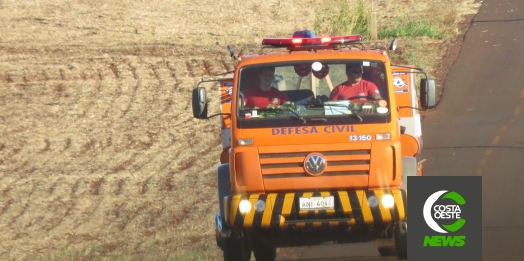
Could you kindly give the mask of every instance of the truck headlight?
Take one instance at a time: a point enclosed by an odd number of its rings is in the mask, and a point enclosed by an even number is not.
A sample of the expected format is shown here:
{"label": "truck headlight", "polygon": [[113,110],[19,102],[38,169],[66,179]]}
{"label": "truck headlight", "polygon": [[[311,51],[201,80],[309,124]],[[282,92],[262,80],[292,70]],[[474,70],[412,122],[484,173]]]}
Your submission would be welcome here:
{"label": "truck headlight", "polygon": [[239,209],[242,214],[244,214],[250,211],[251,209],[251,203],[247,200],[241,200],[239,204]]}
{"label": "truck headlight", "polygon": [[243,139],[238,139],[238,145],[240,146],[244,146],[253,145],[254,143],[254,142],[253,138],[245,138]]}
{"label": "truck headlight", "polygon": [[262,200],[258,200],[256,201],[254,206],[256,211],[259,212],[259,213],[264,211],[266,207],[266,203]]}
{"label": "truck headlight", "polygon": [[394,197],[392,195],[386,194],[387,195],[383,195],[382,200],[382,205],[386,208],[391,208],[393,207],[395,202],[394,201]]}

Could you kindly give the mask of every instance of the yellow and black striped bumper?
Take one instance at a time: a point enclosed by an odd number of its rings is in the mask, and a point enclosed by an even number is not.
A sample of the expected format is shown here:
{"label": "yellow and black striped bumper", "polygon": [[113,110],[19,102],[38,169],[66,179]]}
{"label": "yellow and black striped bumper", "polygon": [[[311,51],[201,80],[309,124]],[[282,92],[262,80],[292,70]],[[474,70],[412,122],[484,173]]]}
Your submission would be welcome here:
{"label": "yellow and black striped bumper", "polygon": [[[383,224],[388,224],[398,220],[405,220],[407,215],[407,189],[396,189],[392,190],[362,190],[340,191],[285,193],[253,194],[246,195],[240,194],[224,197],[224,207],[225,220],[228,225],[247,228],[254,227],[326,227]],[[334,196],[335,208],[326,210],[299,210],[299,197],[325,197]],[[382,205],[382,197],[387,194],[393,195],[394,201],[393,207],[387,208]],[[239,205],[242,200],[249,200],[252,209],[245,213],[239,212]],[[266,209],[259,212],[255,210],[254,205],[257,200],[265,201]]]}

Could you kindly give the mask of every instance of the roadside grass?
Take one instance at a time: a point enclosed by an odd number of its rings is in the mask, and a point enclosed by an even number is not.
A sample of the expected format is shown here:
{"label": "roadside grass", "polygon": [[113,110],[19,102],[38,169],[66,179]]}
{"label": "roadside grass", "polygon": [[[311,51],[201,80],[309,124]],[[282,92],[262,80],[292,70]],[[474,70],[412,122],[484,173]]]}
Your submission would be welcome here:
{"label": "roadside grass", "polygon": [[[429,73],[431,69],[440,55],[440,51],[435,43],[441,43],[446,40],[457,32],[456,24],[458,17],[458,10],[451,5],[447,5],[438,13],[432,12],[430,9],[416,17],[406,13],[394,15],[388,23],[384,24],[378,28],[378,40],[390,41],[395,38],[399,39],[399,47],[403,48],[403,52],[391,52],[392,60],[401,60],[408,64],[417,66]],[[365,4],[363,0],[360,0],[356,8],[350,8],[347,0],[339,0],[326,8],[320,9],[318,2],[315,7],[314,31],[320,35],[336,35],[361,34],[365,40],[370,39],[370,7]]]}
{"label": "roadside grass", "polygon": [[429,20],[425,19],[417,19],[409,15],[405,15],[404,17],[397,17],[394,22],[390,25],[385,27],[378,32],[378,38],[381,39],[399,37],[406,38],[410,38],[424,36],[428,37],[432,39],[436,39],[441,40],[446,38],[448,34],[445,29],[440,27],[436,21]]}
{"label": "roadside grass", "polygon": [[397,51],[389,52],[392,60],[395,61],[402,60],[403,64],[410,65],[415,65],[423,69],[427,72],[434,65],[436,61],[439,57],[441,51],[436,45],[437,41],[433,41],[429,39],[425,38],[420,38],[416,39],[402,39],[398,41]]}
{"label": "roadside grass", "polygon": [[315,10],[315,18],[313,26],[315,32],[320,35],[337,35],[360,34],[366,39],[370,37],[370,18],[363,0],[360,1],[355,9],[350,8],[347,0],[338,0],[338,2],[332,5],[327,8],[321,9],[318,2],[316,3]]}
{"label": "roadside grass", "polygon": [[[379,39],[398,39],[398,46],[402,50],[399,52],[389,52],[394,60],[401,60],[410,65],[415,65],[425,71],[430,77],[436,61],[442,56],[442,52],[440,45],[455,35],[458,31],[456,24],[458,17],[458,12],[453,8],[447,7],[443,9],[439,16],[431,20],[426,18],[425,14],[417,18],[406,14],[400,17],[396,17],[390,24],[379,29],[378,35]],[[422,77],[419,74],[417,78]]]}

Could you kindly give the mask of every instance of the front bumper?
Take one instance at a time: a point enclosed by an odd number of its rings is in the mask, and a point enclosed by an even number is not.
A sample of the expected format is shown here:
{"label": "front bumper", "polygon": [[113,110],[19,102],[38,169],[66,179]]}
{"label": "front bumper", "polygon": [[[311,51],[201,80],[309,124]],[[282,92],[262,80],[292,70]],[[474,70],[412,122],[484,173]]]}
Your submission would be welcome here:
{"label": "front bumper", "polygon": [[[360,190],[340,191],[275,193],[263,194],[236,194],[224,198],[224,214],[225,222],[230,226],[249,228],[294,227],[298,228],[307,227],[325,227],[390,224],[399,220],[405,220],[407,216],[407,189],[394,189],[390,190]],[[323,210],[299,210],[299,197],[319,197],[334,196],[335,209]],[[388,194],[393,196],[394,202],[393,207],[387,208],[381,203],[383,196]],[[252,207],[248,212],[242,214],[239,210],[239,205],[242,200],[249,200]],[[265,210],[259,212],[253,207],[258,200],[264,201],[266,206]]]}

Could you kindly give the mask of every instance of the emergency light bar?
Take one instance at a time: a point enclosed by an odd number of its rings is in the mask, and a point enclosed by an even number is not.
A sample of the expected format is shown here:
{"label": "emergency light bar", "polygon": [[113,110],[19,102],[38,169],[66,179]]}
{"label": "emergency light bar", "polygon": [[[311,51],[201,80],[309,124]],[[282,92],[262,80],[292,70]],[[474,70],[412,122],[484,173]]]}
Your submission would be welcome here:
{"label": "emergency light bar", "polygon": [[361,41],[363,37],[359,34],[357,35],[341,36],[331,37],[327,37],[319,38],[321,37],[313,38],[266,38],[262,40],[262,45],[267,45],[275,47],[289,47],[312,46],[330,46],[332,45],[348,43]]}

